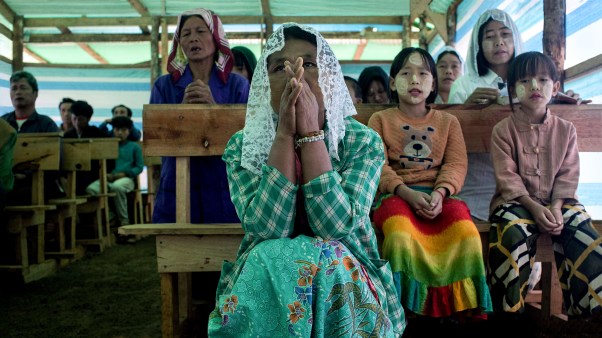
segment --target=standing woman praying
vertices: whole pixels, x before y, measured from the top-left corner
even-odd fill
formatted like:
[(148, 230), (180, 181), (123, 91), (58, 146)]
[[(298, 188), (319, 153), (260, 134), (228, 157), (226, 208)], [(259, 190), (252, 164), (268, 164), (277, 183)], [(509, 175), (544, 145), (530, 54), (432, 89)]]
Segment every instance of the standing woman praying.
[[(168, 74), (158, 78), (152, 90), (150, 104), (182, 103), (187, 104), (222, 104), (247, 103), (249, 88), (248, 81), (239, 75), (231, 73), (233, 65), (233, 56), (221, 22), (218, 16), (206, 9), (199, 8), (182, 13), (179, 17), (171, 51), (168, 60)], [(219, 156), (191, 158), (191, 180), (190, 185), (191, 223), (224, 223), (239, 222), (230, 198), (227, 182), (225, 165)], [(175, 157), (163, 157), (159, 188), (157, 193), (153, 215), (153, 223), (175, 223)]]

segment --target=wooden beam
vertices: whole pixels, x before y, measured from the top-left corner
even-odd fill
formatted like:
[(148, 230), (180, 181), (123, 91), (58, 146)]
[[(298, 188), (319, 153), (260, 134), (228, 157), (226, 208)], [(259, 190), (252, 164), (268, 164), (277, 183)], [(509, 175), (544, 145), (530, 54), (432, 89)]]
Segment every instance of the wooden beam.
[(564, 71), (565, 81), (585, 74), (592, 71), (602, 68), (602, 53), (596, 56), (569, 68)]
[(4, 0), (0, 0), (0, 15), (2, 15), (7, 21), (12, 23), (15, 19), (16, 14), (15, 13), (10, 6), (8, 6)]
[(355, 52), (353, 58), (353, 60), (361, 60), (361, 57), (367, 45), (368, 40), (364, 39), (361, 39), (359, 44), (358, 44)]
[[(305, 24), (382, 24), (401, 25), (401, 16), (272, 16), (274, 24), (279, 24), (287, 22), (295, 22)], [(262, 22), (263, 16), (238, 16), (220, 15), (220, 18), (224, 24), (261, 24)], [(166, 17), (169, 25), (175, 25), (177, 22), (177, 17), (173, 17)]]
[(13, 49), (12, 54), (13, 54), (12, 61), (12, 72), (23, 70), (23, 61), (24, 39), (23, 16), (15, 16), (13, 23), (13, 36), (12, 45)]
[(402, 33), (402, 48), (406, 48), (411, 46), (411, 24), (410, 17), (405, 15), (402, 19), (403, 32)]
[(455, 48), (456, 36), (457, 14), (457, 8), (462, 1), (463, 0), (456, 0), (448, 7), (447, 18), (447, 31), (448, 37), (447, 44)]
[(68, 68), (81, 69), (135, 69), (133, 68), (148, 69), (150, 66), (150, 61), (140, 63), (132, 64), (49, 64), (27, 63), (23, 63), (24, 67), (31, 68), (39, 67), (50, 68), (63, 68), (70, 69)]
[(108, 64), (108, 61), (105, 59), (94, 50), (87, 44), (83, 43), (78, 43), (78, 44), (82, 49), (96, 60), (101, 64)]
[(38, 61), (43, 64), (47, 64), (49, 63), (48, 60), (45, 59), (40, 56), (36, 53), (32, 51), (28, 48), (25, 46), (23, 50), (24, 50), (24, 52)]
[(268, 0), (261, 0), (262, 13), (264, 26), (265, 26), (265, 36), (268, 37), (272, 34), (273, 30), (273, 24), (274, 22), (270, 6), (270, 1)]
[(564, 65), (566, 46), (566, 38), (565, 34), (566, 20), (566, 0), (544, 0), (543, 3), (544, 18), (543, 37), (543, 53), (551, 57), (560, 76), (560, 91), (564, 91)]
[(4, 36), (8, 39), (11, 40), (13, 39), (13, 35), (12, 30), (5, 26), (6, 25), (0, 24), (0, 34)]
[(82, 42), (133, 42), (150, 41), (150, 36), (141, 34), (30, 34), (28, 41), (30, 43), (56, 43), (73, 42), (77, 43)]
[(162, 74), (167, 74), (167, 62), (169, 54), (169, 41), (173, 39), (173, 34), (169, 34), (167, 21), (164, 17), (161, 20), (161, 70)]
[(161, 22), (160, 17), (153, 17), (153, 23), (151, 33), (151, 37), (150, 50), (151, 54), (150, 81), (151, 87), (155, 81), (161, 74), (160, 58), (159, 45), (160, 37), (159, 33)]
[[(77, 45), (93, 58), (102, 64), (108, 64), (108, 61), (101, 56), (95, 51), (87, 44), (82, 42), (78, 42)], [(66, 27), (56, 27), (61, 31), (62, 35), (62, 36), (66, 36), (73, 35), (70, 29)]]
[(29, 18), (24, 20), (24, 26), (28, 28), (45, 27), (55, 27), (59, 26), (74, 27), (114, 26), (140, 26), (142, 25), (147, 26), (152, 25), (152, 17), (123, 17), (101, 18), (97, 18), (81, 17), (77, 18), (71, 17), (65, 18)]
[[(128, 0), (132, 7), (143, 17), (150, 17), (150, 14), (147, 8), (138, 0)], [(141, 25), (139, 26), (143, 34), (149, 35), (150, 33), (148, 26), (145, 25)]]

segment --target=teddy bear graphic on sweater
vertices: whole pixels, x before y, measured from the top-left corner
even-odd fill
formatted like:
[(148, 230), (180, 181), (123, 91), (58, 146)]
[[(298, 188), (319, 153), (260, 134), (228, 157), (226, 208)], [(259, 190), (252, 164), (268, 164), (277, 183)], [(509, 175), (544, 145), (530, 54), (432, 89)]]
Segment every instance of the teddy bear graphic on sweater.
[(430, 126), (426, 127), (422, 130), (413, 127), (409, 125), (404, 125), (400, 128), (405, 135), (402, 140), (403, 153), (400, 157), (400, 164), (403, 169), (416, 169), (420, 168), (425, 169), (430, 169), (433, 163), (433, 159), (428, 157), (432, 151), (432, 142), (430, 135), (436, 130)]

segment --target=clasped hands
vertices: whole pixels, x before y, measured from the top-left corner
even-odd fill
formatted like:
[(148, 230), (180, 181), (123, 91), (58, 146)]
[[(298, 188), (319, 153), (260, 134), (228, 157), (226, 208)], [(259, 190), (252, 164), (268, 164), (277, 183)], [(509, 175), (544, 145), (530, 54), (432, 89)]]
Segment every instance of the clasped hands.
[(548, 233), (552, 235), (559, 235), (564, 227), (563, 216), (560, 208), (554, 207), (549, 208), (542, 205), (537, 205), (539, 206), (532, 207), (530, 211), (538, 227), (541, 232)]
[(293, 65), (288, 61), (284, 61), (284, 71), (286, 79), (286, 84), (281, 96), (279, 110), (279, 120), (277, 133), (283, 134), (286, 136), (293, 137), (310, 133), (320, 129), (318, 118), (319, 106), (316, 98), (304, 76), (303, 58), (298, 57)]
[(419, 217), (427, 219), (433, 219), (441, 213), (442, 209), (442, 203), (444, 198), (444, 194), (441, 188), (433, 190), (430, 195), (423, 192), (414, 190), (404, 185), (402, 185), (395, 189), (395, 194), (406, 201)]
[(191, 82), (185, 89), (185, 90), (182, 102), (184, 104), (215, 104), (210, 87), (201, 80), (197, 79)]

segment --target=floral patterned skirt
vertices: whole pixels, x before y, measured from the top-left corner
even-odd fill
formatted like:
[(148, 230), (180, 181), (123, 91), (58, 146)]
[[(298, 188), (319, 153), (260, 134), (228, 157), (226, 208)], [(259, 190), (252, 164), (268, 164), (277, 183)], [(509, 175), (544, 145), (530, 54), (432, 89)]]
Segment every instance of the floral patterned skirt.
[[(274, 337), (342, 337), (361, 336), (394, 337), (393, 328), (378, 299), (385, 296), (384, 290), (377, 290), (364, 268), (342, 243), (335, 241), (327, 241), (302, 235), (292, 239), (287, 238), (264, 241), (251, 250), (229, 293), (218, 296), (216, 308), (210, 316), (208, 331), (210, 337), (244, 337), (251, 336)], [(222, 272), (231, 268), (232, 263), (226, 262)]]

